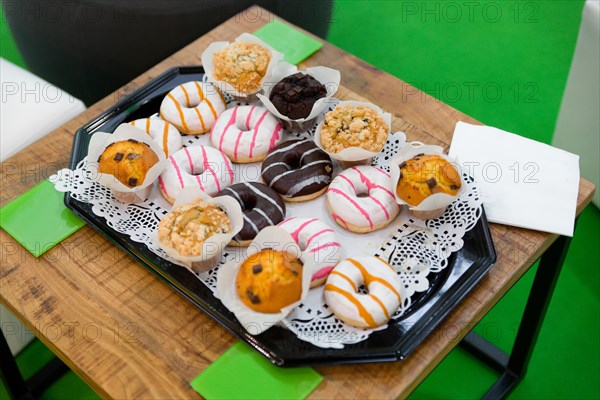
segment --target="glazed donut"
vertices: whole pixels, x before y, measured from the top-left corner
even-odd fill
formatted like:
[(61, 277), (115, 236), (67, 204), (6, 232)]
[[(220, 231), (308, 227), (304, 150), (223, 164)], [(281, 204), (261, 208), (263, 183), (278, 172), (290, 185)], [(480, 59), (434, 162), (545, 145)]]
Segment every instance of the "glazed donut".
[(254, 162), (263, 160), (268, 152), (280, 142), (282, 125), (265, 107), (247, 105), (231, 108), (222, 113), (212, 128), (210, 135), (213, 146), (227, 154), (233, 162), (242, 163)]
[(299, 218), (293, 217), (286, 220), (277, 225), (289, 233), (299, 246), (303, 252), (307, 252), (311, 256), (315, 263), (314, 273), (311, 279), (311, 288), (321, 285), (325, 282), (329, 274), (342, 258), (341, 246), (333, 230), (323, 222), (316, 218)]
[(387, 226), (399, 213), (401, 207), (397, 204), (392, 188), (392, 182), (388, 173), (376, 167), (370, 166), (355, 166), (341, 172), (330, 185), (326, 195), (329, 209), (334, 220), (341, 226), (350, 231), (360, 233), (370, 232)]
[[(401, 301), (400, 291), (402, 282), (393, 267), (378, 257), (368, 256), (364, 257), (349, 258), (340, 262), (329, 275), (324, 290), (325, 301), (337, 318), (350, 325), (361, 328), (374, 328), (387, 323), (397, 310)], [(369, 294), (358, 294), (358, 289), (363, 285), (367, 287)]]
[(143, 130), (152, 137), (152, 138), (158, 145), (158, 146), (164, 150), (166, 157), (178, 151), (182, 146), (182, 141), (181, 136), (177, 128), (168, 122), (158, 118), (146, 118), (132, 121), (129, 123), (135, 127)]
[(237, 200), (242, 209), (243, 215), (243, 226), (241, 230), (233, 239), (229, 244), (233, 246), (248, 246), (255, 237), (263, 228), (276, 225), (284, 220), (286, 209), (285, 204), (279, 195), (270, 188), (262, 183), (252, 182), (242, 182), (228, 187), (215, 196), (227, 195), (232, 197)]
[(265, 183), (281, 195), (287, 201), (299, 202), (313, 199), (325, 192), (332, 179), (333, 165), (329, 155), (318, 147), (314, 141), (297, 139), (284, 142), (275, 147), (268, 155), (262, 165), (261, 175)]
[(231, 162), (225, 154), (211, 147), (199, 145), (199, 146), (185, 147), (169, 157), (165, 168), (159, 177), (159, 186), (161, 193), (172, 205), (183, 188), (191, 186), (199, 187), (203, 191), (211, 196), (220, 191), (234, 182), (234, 174)]
[(226, 104), (222, 95), (213, 84), (196, 81), (191, 81), (178, 86), (169, 92), (163, 100), (160, 107), (160, 114), (161, 118), (175, 125), (182, 134), (200, 134), (208, 132), (213, 126), (218, 117), (226, 109)]

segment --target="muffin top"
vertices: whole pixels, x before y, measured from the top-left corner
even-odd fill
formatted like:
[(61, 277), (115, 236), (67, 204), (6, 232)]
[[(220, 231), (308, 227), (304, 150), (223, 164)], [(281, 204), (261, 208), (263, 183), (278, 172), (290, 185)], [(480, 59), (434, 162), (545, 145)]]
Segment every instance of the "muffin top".
[(158, 157), (154, 151), (145, 143), (140, 142), (133, 139), (123, 141), (119, 141), (109, 144), (98, 159), (98, 172), (112, 175), (125, 185), (131, 188), (141, 185), (145, 179), (148, 170), (159, 161)]
[(423, 200), (432, 194), (439, 193), (445, 193), (451, 195), (456, 195), (461, 186), (461, 180), (459, 174), (452, 164), (445, 159), (437, 155), (428, 155), (420, 154), (400, 164), (400, 177), (396, 189), (398, 196), (407, 203), (413, 206), (420, 204)]
[(254, 93), (260, 89), (262, 81), (266, 73), (271, 57), (269, 51), (264, 47), (257, 44), (242, 42), (233, 42), (214, 54), (214, 64), (213, 75), (216, 80), (224, 81), (230, 84), (240, 93)]
[(388, 136), (388, 127), (385, 121), (379, 115), (376, 110), (369, 107), (350, 105), (339, 106), (330, 112), (326, 113), (321, 132), (321, 142), (325, 150), (331, 153), (338, 153), (349, 147), (359, 147), (371, 152), (379, 152), (383, 148)]
[(246, 306), (255, 311), (266, 313), (277, 313), (283, 308), (301, 299), (302, 285), (302, 264), (300, 260), (288, 252), (265, 249), (248, 257), (240, 267), (236, 280), (236, 287), (239, 297)]
[(309, 75), (298, 72), (283, 79), (274, 86), (270, 95), (270, 100), (280, 113), (291, 119), (299, 119), (308, 117), (316, 101), (321, 98), (326, 97), (327, 93), (326, 87), (313, 77)]
[(193, 202), (174, 207), (158, 224), (158, 235), (160, 242), (167, 246), (174, 248), (181, 256), (199, 256), (202, 252), (202, 245), (208, 238), (216, 234), (223, 233), (229, 233), (232, 228), (231, 222), (226, 213), (216, 205), (208, 203), (200, 199), (197, 199)]

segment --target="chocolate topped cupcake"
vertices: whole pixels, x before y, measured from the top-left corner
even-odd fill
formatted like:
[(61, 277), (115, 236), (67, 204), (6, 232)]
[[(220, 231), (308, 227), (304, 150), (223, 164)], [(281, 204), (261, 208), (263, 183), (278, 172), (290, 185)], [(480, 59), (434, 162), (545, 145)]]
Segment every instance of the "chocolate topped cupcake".
[(326, 97), (327, 91), (324, 85), (314, 78), (312, 76), (298, 72), (283, 79), (274, 86), (270, 94), (270, 100), (280, 113), (293, 120), (302, 119), (308, 117), (312, 110), (313, 106), (318, 99)]

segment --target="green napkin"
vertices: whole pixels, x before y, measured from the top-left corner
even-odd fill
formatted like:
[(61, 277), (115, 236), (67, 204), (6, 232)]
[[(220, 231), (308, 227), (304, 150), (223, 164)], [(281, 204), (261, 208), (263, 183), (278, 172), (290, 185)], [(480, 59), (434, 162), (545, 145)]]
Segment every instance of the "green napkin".
[(218, 399), (303, 399), (322, 381), (323, 377), (310, 367), (290, 368), (280, 368), (275, 366), (257, 352), (242, 342), (238, 342), (229, 349), (204, 371), (190, 382), (192, 388), (209, 400)]
[(278, 51), (284, 53), (284, 60), (292, 64), (297, 65), (321, 48), (323, 44), (309, 36), (277, 20), (271, 22), (266, 24), (254, 32), (254, 35), (261, 39)]
[(17, 241), (36, 257), (38, 257), (83, 226), (86, 223), (64, 206), (63, 200), (64, 194), (56, 190), (53, 184), (45, 180), (0, 209), (0, 226)]

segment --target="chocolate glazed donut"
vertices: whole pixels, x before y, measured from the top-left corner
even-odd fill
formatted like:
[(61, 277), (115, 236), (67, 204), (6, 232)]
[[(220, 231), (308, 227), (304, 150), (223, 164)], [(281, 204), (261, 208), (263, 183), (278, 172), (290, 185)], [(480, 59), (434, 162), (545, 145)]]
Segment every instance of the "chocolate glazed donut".
[(237, 200), (242, 209), (244, 222), (241, 230), (233, 239), (229, 244), (233, 246), (248, 246), (255, 237), (263, 228), (276, 225), (284, 220), (286, 208), (284, 203), (279, 195), (273, 190), (267, 186), (261, 183), (251, 182), (243, 182), (231, 186), (218, 193), (215, 197), (220, 196), (230, 196)]
[(284, 142), (275, 147), (268, 155), (262, 165), (261, 175), (266, 184), (283, 197), (285, 201), (296, 202), (306, 201), (317, 197), (323, 193), (332, 181), (333, 165), (330, 157), (311, 140), (301, 140), (297, 139)]

